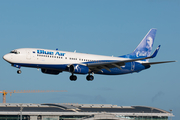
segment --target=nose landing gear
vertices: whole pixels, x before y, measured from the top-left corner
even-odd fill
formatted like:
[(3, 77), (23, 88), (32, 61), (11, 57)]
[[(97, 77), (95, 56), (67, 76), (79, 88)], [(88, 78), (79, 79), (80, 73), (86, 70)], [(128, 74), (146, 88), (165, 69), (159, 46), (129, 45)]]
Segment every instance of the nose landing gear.
[(17, 73), (20, 74), (23, 72), (21, 70), (17, 70)]
[(16, 73), (20, 74), (23, 72), (20, 70), (21, 66), (16, 64), (11, 64), (11, 66), (18, 68), (20, 69), (16, 71), (18, 72)]

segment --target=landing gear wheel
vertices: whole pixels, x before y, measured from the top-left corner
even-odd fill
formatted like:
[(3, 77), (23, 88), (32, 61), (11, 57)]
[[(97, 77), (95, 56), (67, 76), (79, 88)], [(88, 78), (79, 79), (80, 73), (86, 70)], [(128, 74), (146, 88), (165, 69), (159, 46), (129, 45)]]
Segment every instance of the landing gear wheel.
[(22, 73), (21, 70), (18, 70), (17, 73), (20, 74)]
[(92, 81), (94, 78), (94, 76), (92, 75), (87, 75), (86, 79), (89, 81)]
[(71, 81), (76, 81), (77, 80), (77, 76), (73, 75), (71, 75), (70, 78)]

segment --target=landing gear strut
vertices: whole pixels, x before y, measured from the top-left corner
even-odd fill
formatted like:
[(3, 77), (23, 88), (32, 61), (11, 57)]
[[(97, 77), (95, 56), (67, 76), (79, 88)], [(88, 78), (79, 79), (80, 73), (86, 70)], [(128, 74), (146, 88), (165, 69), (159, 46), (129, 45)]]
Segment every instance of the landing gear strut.
[(70, 77), (71, 82), (72, 81), (76, 81), (77, 80), (77, 76), (72, 74)]

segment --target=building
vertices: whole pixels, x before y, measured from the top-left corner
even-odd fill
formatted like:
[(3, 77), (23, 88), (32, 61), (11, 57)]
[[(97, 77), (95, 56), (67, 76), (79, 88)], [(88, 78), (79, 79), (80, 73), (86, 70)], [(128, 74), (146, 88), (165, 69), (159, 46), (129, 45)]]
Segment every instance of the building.
[(0, 120), (20, 120), (21, 116), (23, 120), (77, 120), (75, 119), (82, 120), (133, 120), (168, 120), (168, 117), (172, 117), (174, 115), (173, 114), (167, 111), (152, 107), (140, 106), (120, 106), (108, 104), (70, 104), (66, 103), (46, 104), (27, 104), (21, 103), (23, 104), (9, 103), (0, 103)]

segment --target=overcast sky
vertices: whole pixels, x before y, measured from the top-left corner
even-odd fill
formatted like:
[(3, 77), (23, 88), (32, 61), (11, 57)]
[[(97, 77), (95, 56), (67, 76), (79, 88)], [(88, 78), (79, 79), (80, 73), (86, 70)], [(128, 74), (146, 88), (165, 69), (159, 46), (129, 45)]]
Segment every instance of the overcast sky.
[[(130, 53), (132, 52), (151, 28), (157, 28), (157, 33), (155, 39), (153, 50), (159, 45), (162, 45), (156, 58), (149, 60), (153, 62), (157, 61), (174, 60), (180, 61), (179, 49), (180, 39), (180, 0), (91, 0), (26, 0), (6, 1), (0, 0), (0, 55), (2, 56), (14, 49), (19, 48), (42, 48), (55, 50), (57, 48), (64, 51), (72, 51), (76, 50), (77, 52), (112, 56), (118, 56)], [(180, 73), (180, 66), (179, 62), (156, 65), (153, 65), (150, 69), (137, 73), (122, 75), (111, 76), (95, 75), (95, 79), (90, 82), (86, 80), (86, 75), (77, 75), (79, 79), (75, 82), (69, 80), (70, 73), (64, 72), (56, 76), (44, 74), (36, 69), (30, 68), (22, 68), (22, 74), (18, 75), (15, 68), (1, 58), (0, 61), (0, 90), (66, 90), (69, 92), (63, 93), (23, 93), (7, 95), (7, 102), (12, 103), (65, 103), (108, 104), (123, 106), (128, 106), (139, 105), (155, 107), (168, 111), (172, 109), (175, 116), (173, 120), (180, 120), (180, 81), (179, 77)], [(2, 96), (0, 96), (0, 100), (2, 103)]]

